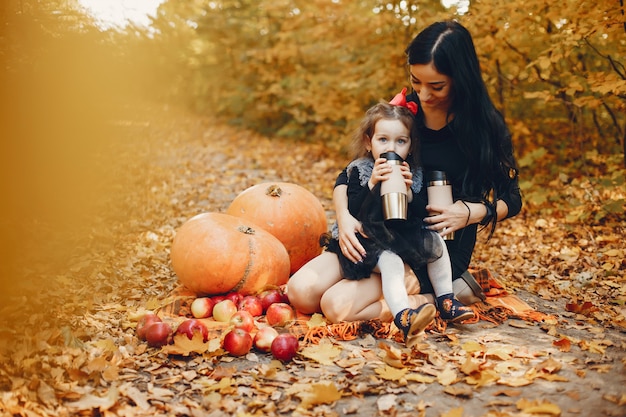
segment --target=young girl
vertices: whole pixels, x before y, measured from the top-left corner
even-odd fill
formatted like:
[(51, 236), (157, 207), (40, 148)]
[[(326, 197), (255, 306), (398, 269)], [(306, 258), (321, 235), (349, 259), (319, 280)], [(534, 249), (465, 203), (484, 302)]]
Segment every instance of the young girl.
[[(407, 292), (404, 282), (404, 265), (405, 261), (414, 271), (427, 263), (428, 272), (436, 297), (436, 305), (442, 318), (454, 322), (465, 320), (474, 317), (474, 312), (454, 298), (450, 260), (443, 240), (437, 233), (426, 229), (422, 221), (426, 214), (426, 202), (417, 196), (423, 183), (423, 173), (420, 167), (417, 142), (411, 136), (414, 117), (410, 109), (401, 105), (379, 103), (368, 110), (353, 140), (355, 158), (346, 168), (348, 176), (348, 209), (362, 223), (365, 236), (358, 237), (367, 254), (361, 262), (355, 263), (345, 257), (340, 249), (336, 233), (329, 243), (327, 251), (337, 254), (344, 278), (355, 280), (368, 278), (375, 269), (381, 273), (383, 295), (394, 317), (394, 322), (404, 335), (406, 345), (410, 347), (416, 343), (418, 334), (422, 332), (435, 317), (435, 307), (431, 304), (425, 304), (416, 309), (410, 308)], [(389, 178), (392, 168), (380, 154), (390, 151), (397, 153), (404, 161), (400, 168), (406, 184), (409, 203), (407, 221), (384, 221), (380, 191), (381, 183)]]

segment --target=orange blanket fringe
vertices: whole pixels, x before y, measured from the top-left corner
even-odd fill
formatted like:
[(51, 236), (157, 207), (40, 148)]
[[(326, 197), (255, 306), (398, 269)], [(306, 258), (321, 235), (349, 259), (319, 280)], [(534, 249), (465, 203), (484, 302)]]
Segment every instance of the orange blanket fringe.
[[(474, 319), (466, 321), (465, 324), (473, 324), (484, 321), (498, 325), (510, 318), (517, 318), (530, 321), (538, 322), (546, 320), (549, 316), (535, 310), (516, 296), (508, 293), (502, 284), (486, 269), (477, 269), (471, 271), (487, 296), (486, 301), (470, 305), (476, 314)], [(378, 319), (350, 322), (343, 322), (312, 327), (308, 325), (311, 316), (298, 314), (297, 320), (286, 329), (290, 332), (300, 338), (303, 344), (318, 344), (323, 338), (331, 338), (343, 341), (350, 341), (368, 334), (380, 339), (392, 339), (402, 342), (402, 335), (392, 323), (382, 321)], [(194, 294), (180, 287), (171, 294), (170, 301), (159, 310), (160, 315), (181, 320), (190, 316), (190, 305), (194, 298)], [(447, 328), (447, 323), (437, 317), (425, 331), (430, 332), (444, 333)], [(211, 337), (218, 337), (227, 325), (223, 323), (219, 325), (211, 319), (204, 319), (212, 322), (210, 328)], [(263, 316), (259, 320), (264, 321)]]

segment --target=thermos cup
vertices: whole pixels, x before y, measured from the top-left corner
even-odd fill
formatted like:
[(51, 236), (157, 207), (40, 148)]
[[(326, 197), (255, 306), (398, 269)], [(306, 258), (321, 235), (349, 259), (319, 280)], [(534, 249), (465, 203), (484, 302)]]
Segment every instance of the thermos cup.
[(379, 157), (386, 158), (388, 163), (392, 166), (392, 172), (388, 179), (381, 183), (381, 194), (383, 209), (384, 220), (407, 220), (408, 201), (407, 194), (407, 187), (401, 172), (400, 167), (404, 161), (397, 153), (390, 151), (381, 154)]
[[(433, 205), (447, 206), (453, 204), (452, 188), (444, 171), (432, 171), (428, 173), (428, 183), (427, 190), (428, 204)], [(454, 231), (443, 236), (443, 240), (454, 240)], [(436, 215), (436, 212), (431, 212), (430, 215)]]

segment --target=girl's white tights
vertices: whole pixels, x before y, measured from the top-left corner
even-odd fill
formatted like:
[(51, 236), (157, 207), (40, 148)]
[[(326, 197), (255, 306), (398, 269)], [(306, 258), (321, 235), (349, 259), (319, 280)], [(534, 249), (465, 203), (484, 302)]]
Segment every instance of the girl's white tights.
[(386, 302), (394, 317), (401, 311), (409, 307), (409, 301), (404, 281), (404, 264), (399, 255), (389, 251), (384, 251), (380, 256), (378, 262), (378, 267), (381, 273), (382, 291)]
[[(402, 259), (395, 253), (389, 251), (385, 251), (379, 256), (378, 265), (381, 275), (383, 296), (394, 317), (402, 310), (409, 307), (409, 301), (404, 281), (404, 265)], [(446, 245), (442, 238), (438, 235), (443, 252), (441, 257), (434, 261), (427, 264), (428, 275), (434, 290), (436, 297), (453, 293), (451, 265)]]
[(436, 297), (453, 293), (452, 278), (452, 269), (447, 247), (443, 239), (437, 233), (437, 236), (443, 251), (441, 257), (434, 261), (427, 264), (428, 275)]

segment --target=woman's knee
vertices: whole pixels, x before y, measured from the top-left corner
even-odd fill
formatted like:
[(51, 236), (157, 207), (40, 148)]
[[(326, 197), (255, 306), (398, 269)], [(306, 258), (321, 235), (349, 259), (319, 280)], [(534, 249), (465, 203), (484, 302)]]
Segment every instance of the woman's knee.
[(305, 314), (311, 314), (319, 311), (319, 301), (321, 294), (315, 285), (316, 277), (312, 271), (304, 270), (300, 270), (293, 275), (288, 281), (286, 289), (290, 304), (297, 310)]
[(382, 297), (382, 292), (379, 276), (375, 276), (359, 281), (353, 281), (343, 280), (330, 288), (325, 292), (321, 298), (320, 303), (321, 310), (326, 318), (333, 323), (344, 321), (351, 321), (364, 319), (375, 318), (379, 315), (380, 311), (379, 303)]
[(292, 305), (299, 311), (306, 314), (311, 314), (316, 312), (320, 312), (320, 300), (325, 291), (341, 279), (338, 263), (336, 255), (325, 252), (312, 260), (297, 271), (289, 280), (287, 284), (287, 294)]
[(350, 297), (346, 300), (339, 291), (332, 291), (332, 288), (323, 294), (320, 300), (320, 308), (326, 318), (332, 323), (336, 323), (350, 319), (350, 314), (351, 312), (348, 306), (354, 301)]

